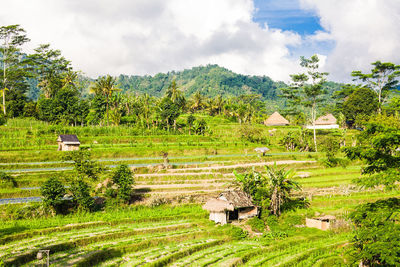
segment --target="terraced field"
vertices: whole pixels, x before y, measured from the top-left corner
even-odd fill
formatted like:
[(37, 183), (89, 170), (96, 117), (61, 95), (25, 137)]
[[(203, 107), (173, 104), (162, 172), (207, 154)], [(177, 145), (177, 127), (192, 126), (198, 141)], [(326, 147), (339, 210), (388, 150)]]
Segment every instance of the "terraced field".
[[(162, 266), (166, 265), (177, 266), (230, 266), (241, 264), (251, 266), (264, 265), (293, 266), (310, 266), (318, 262), (322, 264), (327, 261), (342, 261), (340, 247), (345, 244), (348, 236), (344, 234), (336, 235), (312, 229), (299, 228), (291, 236), (282, 239), (254, 238), (249, 238), (238, 240), (231, 233), (234, 226), (228, 225), (223, 227), (214, 225), (207, 220), (207, 214), (197, 205), (175, 207), (165, 206), (157, 208), (145, 208), (113, 214), (119, 219), (104, 216), (98, 221), (83, 222), (64, 224), (68, 221), (64, 218), (53, 218), (46, 222), (38, 220), (31, 222), (30, 229), (1, 235), (0, 242), (0, 259), (5, 266), (19, 265), (28, 266), (42, 263), (35, 258), (39, 249), (50, 249), (50, 263), (54, 266), (91, 266), (95, 265), (104, 266)], [(7, 226), (3, 225), (0, 229), (7, 230)], [(51, 227), (52, 224), (61, 226)]]
[[(306, 217), (322, 214), (330, 214), (346, 219), (347, 214), (358, 204), (384, 198), (400, 196), (398, 191), (366, 191), (353, 185), (353, 179), (359, 177), (361, 167), (356, 161), (346, 167), (324, 168), (319, 161), (324, 157), (324, 153), (286, 152), (279, 143), (280, 136), (296, 128), (278, 127), (273, 137), (268, 134), (268, 128), (258, 125), (268, 139), (270, 151), (265, 157), (254, 154), (254, 147), (266, 145), (243, 141), (240, 137), (238, 124), (211, 120), (209, 125), (214, 134), (207, 136), (140, 132), (136, 129), (127, 127), (62, 127), (21, 120), (11, 120), (10, 125), (0, 131), (0, 170), (11, 174), (18, 183), (18, 188), (0, 188), (0, 204), (7, 198), (39, 197), (39, 186), (52, 175), (64, 178), (72, 174), (72, 163), (62, 161), (63, 153), (56, 151), (55, 140), (58, 133), (77, 133), (83, 143), (91, 148), (93, 157), (110, 169), (119, 164), (127, 164), (134, 170), (135, 194), (141, 198), (133, 205), (118, 209), (107, 209), (93, 213), (82, 213), (44, 218), (24, 219), (17, 207), (29, 209), (29, 204), (0, 205), (0, 263), (9, 266), (30, 266), (43, 263), (35, 258), (39, 249), (50, 249), (50, 261), (53, 266), (201, 266), (343, 266), (343, 252), (349, 241), (349, 233), (345, 230), (337, 232), (326, 232), (301, 227)], [(272, 228), (261, 237), (251, 234), (245, 238), (237, 234), (238, 227), (249, 229), (248, 224), (216, 226), (207, 219), (208, 214), (201, 209), (201, 203), (230, 186), (234, 178), (233, 170), (240, 173), (254, 169), (262, 172), (265, 166), (276, 163), (296, 170), (295, 178), (304, 189), (295, 196), (307, 197), (310, 205), (308, 209), (300, 209), (286, 212), (279, 221), (279, 229)], [(160, 151), (168, 151), (171, 168), (164, 169), (158, 167), (163, 161)], [(15, 211), (7, 214), (7, 218), (1, 214), (8, 209)]]

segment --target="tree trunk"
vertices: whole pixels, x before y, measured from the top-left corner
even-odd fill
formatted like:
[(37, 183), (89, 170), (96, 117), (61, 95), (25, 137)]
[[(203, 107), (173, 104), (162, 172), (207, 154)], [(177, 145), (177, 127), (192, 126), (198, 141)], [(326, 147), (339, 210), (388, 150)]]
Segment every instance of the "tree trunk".
[(381, 113), (381, 89), (378, 94), (378, 104), (379, 102), (378, 111), (379, 116)]
[(2, 54), (3, 60), (3, 96), (2, 94), (3, 100), (3, 110), (5, 117), (6, 115), (6, 107), (5, 103), (6, 103), (5, 99), (6, 83), (6, 58), (7, 52), (8, 40), (6, 37), (5, 42), (5, 49), (3, 55)]
[(3, 89), (3, 96), (2, 94), (3, 100), (3, 109), (4, 115), (6, 115), (6, 111), (5, 98), (5, 86)]
[(109, 125), (109, 102), (108, 104), (109, 101), (107, 96), (106, 114), (107, 118), (106, 117), (107, 121), (107, 128)]
[(315, 104), (316, 106), (315, 101), (312, 108), (312, 115), (313, 127), (314, 143), (315, 148), (315, 152), (318, 152), (317, 146), (316, 131), (315, 127), (316, 113), (316, 109)]

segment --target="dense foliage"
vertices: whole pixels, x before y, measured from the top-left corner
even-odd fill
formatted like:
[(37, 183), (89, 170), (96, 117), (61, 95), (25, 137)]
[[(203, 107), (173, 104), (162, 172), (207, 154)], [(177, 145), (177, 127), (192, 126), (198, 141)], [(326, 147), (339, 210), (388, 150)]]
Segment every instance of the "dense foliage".
[(47, 205), (53, 208), (56, 212), (60, 212), (62, 208), (64, 200), (64, 196), (66, 193), (65, 187), (64, 186), (59, 179), (55, 177), (50, 178), (44, 182), (40, 189), (41, 193), (43, 197), (43, 202)]
[(123, 202), (129, 203), (130, 200), (132, 195), (134, 181), (132, 172), (127, 165), (119, 165), (113, 173), (112, 178), (113, 184), (117, 185), (116, 192), (116, 197)]
[(362, 262), (364, 266), (400, 266), (400, 200), (396, 198), (391, 198), (358, 206), (354, 212), (350, 216), (356, 228), (352, 239), (353, 245), (350, 253), (352, 261), (356, 264)]
[(257, 204), (265, 209), (269, 209), (272, 214), (278, 216), (280, 215), (284, 204), (290, 201), (290, 192), (294, 190), (301, 190), (299, 184), (293, 180), (293, 170), (287, 170), (284, 168), (279, 168), (276, 166), (265, 166), (265, 174), (254, 170), (251, 172), (240, 174), (234, 172), (236, 179), (236, 184), (257, 203)]
[(387, 117), (379, 116), (376, 120), (369, 122), (363, 132), (359, 134), (358, 138), (359, 144), (355, 147), (348, 147), (344, 148), (345, 154), (351, 159), (360, 159), (365, 161), (366, 165), (363, 169), (364, 176), (358, 182), (363, 185), (369, 187), (373, 187), (379, 185), (383, 185), (389, 188), (396, 187), (396, 182), (400, 181), (400, 156), (399, 152), (400, 142), (400, 127), (398, 120), (393, 117)]

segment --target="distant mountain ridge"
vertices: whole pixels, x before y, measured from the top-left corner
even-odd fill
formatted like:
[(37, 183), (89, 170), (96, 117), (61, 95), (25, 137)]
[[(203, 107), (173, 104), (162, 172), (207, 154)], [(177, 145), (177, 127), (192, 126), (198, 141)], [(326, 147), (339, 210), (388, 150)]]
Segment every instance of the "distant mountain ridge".
[(175, 79), (179, 89), (183, 91), (186, 96), (190, 96), (199, 90), (203, 95), (212, 97), (220, 94), (225, 97), (236, 96), (243, 94), (257, 94), (261, 95), (263, 99), (276, 99), (278, 96), (278, 89), (287, 85), (282, 82), (276, 82), (266, 76), (254, 76), (238, 74), (217, 65), (207, 65), (195, 67), (181, 71), (173, 71), (166, 73), (159, 73), (153, 76), (119, 75), (117, 79), (119, 86), (124, 92), (141, 93), (147, 93), (150, 95), (159, 97), (163, 95), (174, 79)]

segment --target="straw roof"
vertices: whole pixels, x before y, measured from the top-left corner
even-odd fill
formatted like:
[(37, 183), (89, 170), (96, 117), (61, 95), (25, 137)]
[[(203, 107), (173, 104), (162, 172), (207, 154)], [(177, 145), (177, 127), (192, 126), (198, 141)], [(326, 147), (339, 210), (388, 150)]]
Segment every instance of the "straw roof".
[(270, 126), (280, 126), (289, 125), (289, 121), (287, 120), (277, 112), (275, 112), (270, 116), (264, 122), (265, 125)]
[(250, 197), (247, 196), (243, 191), (237, 190), (233, 190), (231, 191), (226, 191), (220, 194), (218, 198), (218, 199), (227, 201), (228, 202), (235, 208), (239, 208), (254, 207), (254, 205)]
[(327, 114), (327, 115), (319, 117), (315, 122), (315, 125), (333, 125), (337, 123), (337, 119), (331, 114)]
[(233, 205), (228, 202), (224, 200), (216, 199), (210, 199), (201, 207), (204, 209), (213, 212), (225, 212), (226, 210), (233, 211), (234, 209)]

